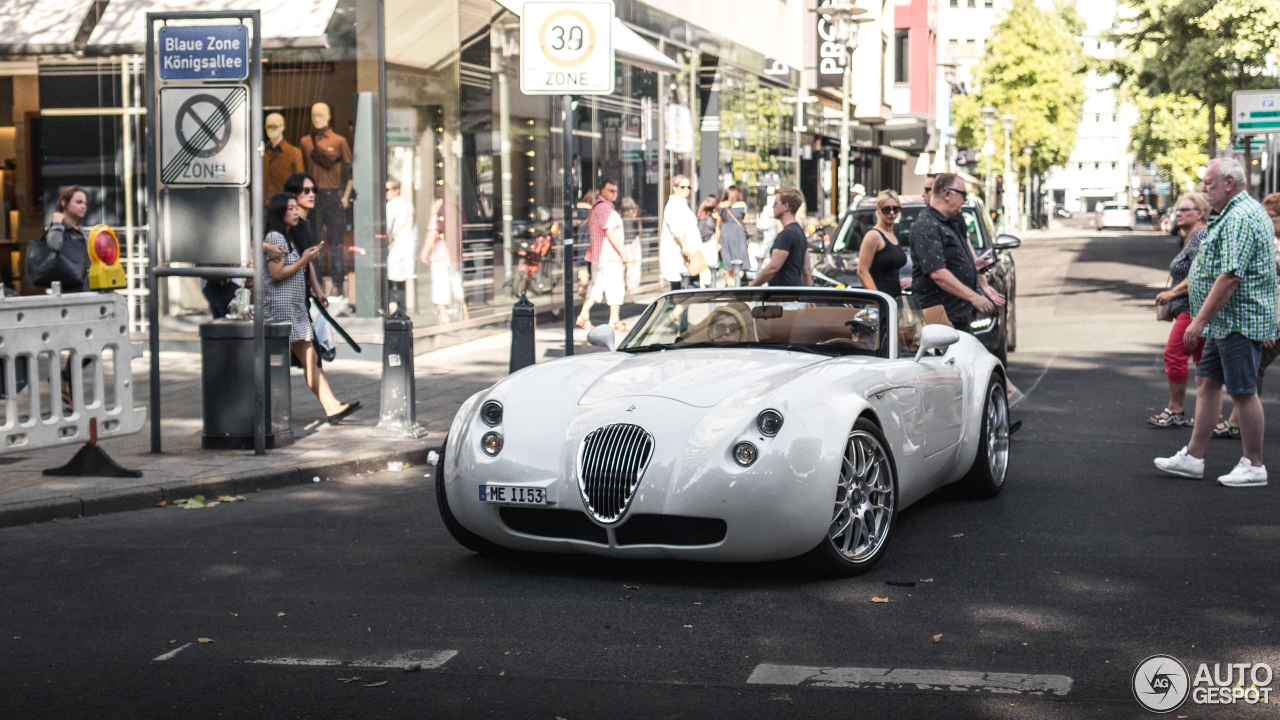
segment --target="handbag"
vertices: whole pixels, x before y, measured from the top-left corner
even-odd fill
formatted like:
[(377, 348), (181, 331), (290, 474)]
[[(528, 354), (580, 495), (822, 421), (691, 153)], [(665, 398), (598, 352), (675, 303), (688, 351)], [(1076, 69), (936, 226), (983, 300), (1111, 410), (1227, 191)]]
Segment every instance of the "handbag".
[[(1169, 303), (1162, 304), (1157, 302), (1156, 307), (1156, 321), (1171, 322), (1175, 319), (1173, 315), (1169, 310)], [(1166, 282), (1165, 288), (1168, 289), (1172, 284), (1172, 278), (1170, 277)]]
[(708, 263), (700, 249), (692, 252), (689, 256), (687, 262), (688, 270), (691, 276), (698, 276), (708, 268)]
[(26, 274), (33, 286), (49, 289), (54, 282), (60, 282), (64, 292), (78, 292), (86, 288), (89, 263), (87, 247), (81, 234), (63, 223), (52, 223), (40, 239), (29, 242), (27, 252)]

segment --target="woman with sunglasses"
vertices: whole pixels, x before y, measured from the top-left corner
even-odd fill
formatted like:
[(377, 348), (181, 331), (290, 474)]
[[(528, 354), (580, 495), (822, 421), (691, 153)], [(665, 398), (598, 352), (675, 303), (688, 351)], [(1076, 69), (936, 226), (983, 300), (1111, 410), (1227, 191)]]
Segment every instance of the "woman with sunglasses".
[(898, 271), (907, 263), (907, 255), (901, 247), (894, 231), (894, 225), (902, 213), (898, 195), (890, 189), (880, 192), (876, 200), (876, 224), (864, 237), (860, 246), (857, 273), (865, 289), (882, 291), (895, 299), (902, 294)]
[[(315, 209), (316, 195), (316, 182), (311, 176), (304, 173), (293, 173), (284, 182), (284, 193), (292, 195), (296, 201), (298, 216), (298, 223), (293, 229), (292, 239), (300, 252), (319, 244), (307, 215)], [(322, 306), (328, 307), (328, 300), (320, 283), (319, 262), (313, 262), (307, 274), (306, 282), (311, 293)]]
[(1175, 224), (1184, 238), (1182, 249), (1171, 262), (1169, 272), (1173, 286), (1156, 295), (1156, 304), (1164, 307), (1165, 314), (1174, 322), (1163, 356), (1169, 390), (1169, 399), (1164, 409), (1158, 414), (1148, 418), (1147, 423), (1157, 427), (1192, 426), (1192, 421), (1183, 410), (1188, 380), (1188, 361), (1199, 363), (1204, 342), (1202, 337), (1193, 351), (1188, 351), (1182, 341), (1186, 329), (1192, 320), (1186, 279), (1201, 242), (1207, 234), (1207, 221), (1211, 207), (1207, 198), (1200, 192), (1188, 192), (1181, 197), (1175, 207)]

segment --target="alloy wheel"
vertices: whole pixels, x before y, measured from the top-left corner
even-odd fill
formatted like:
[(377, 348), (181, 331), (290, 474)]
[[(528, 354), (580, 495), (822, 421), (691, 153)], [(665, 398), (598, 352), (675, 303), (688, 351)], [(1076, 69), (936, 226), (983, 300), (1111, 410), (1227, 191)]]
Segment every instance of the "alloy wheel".
[(855, 429), (849, 436), (842, 462), (837, 494), (828, 536), (835, 550), (846, 559), (853, 562), (859, 562), (875, 556), (888, 537), (894, 508), (892, 469), (884, 447), (877, 438), (865, 430)]
[(987, 435), (987, 460), (992, 480), (997, 487), (1003, 483), (1008, 464), (1009, 450), (1009, 419), (1006, 392), (1002, 384), (992, 383), (985, 411), (986, 417), (985, 427)]

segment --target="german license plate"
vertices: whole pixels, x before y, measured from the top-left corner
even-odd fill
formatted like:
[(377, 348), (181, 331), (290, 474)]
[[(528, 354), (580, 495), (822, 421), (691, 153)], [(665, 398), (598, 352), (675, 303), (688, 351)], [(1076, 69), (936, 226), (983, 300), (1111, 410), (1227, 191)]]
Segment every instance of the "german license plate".
[(546, 505), (546, 495), (545, 488), (538, 487), (495, 485), (479, 485), (479, 500), (483, 502), (494, 502), (511, 504)]

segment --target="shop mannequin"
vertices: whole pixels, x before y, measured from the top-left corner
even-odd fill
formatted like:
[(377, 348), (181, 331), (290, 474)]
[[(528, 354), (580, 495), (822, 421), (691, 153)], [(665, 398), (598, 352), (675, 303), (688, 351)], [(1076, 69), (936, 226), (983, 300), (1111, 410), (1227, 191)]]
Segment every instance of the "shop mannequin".
[(275, 195), (284, 191), (284, 183), (291, 174), (304, 172), (304, 166), (302, 152), (284, 139), (285, 119), (280, 113), (271, 113), (265, 117), (264, 127), (268, 141), (266, 145), (263, 160), (263, 172), (264, 178), (263, 201), (264, 205)]
[(305, 166), (305, 172), (315, 178), (318, 188), (317, 200), (312, 225), (318, 240), (329, 248), (329, 276), (332, 281), (331, 297), (341, 295), (346, 275), (344, 239), (346, 223), (346, 211), (354, 184), (349, 180), (343, 185), (343, 163), (350, 164), (353, 159), (347, 139), (330, 129), (331, 111), (327, 104), (320, 102), (311, 107), (312, 132), (301, 138), (299, 145)]

